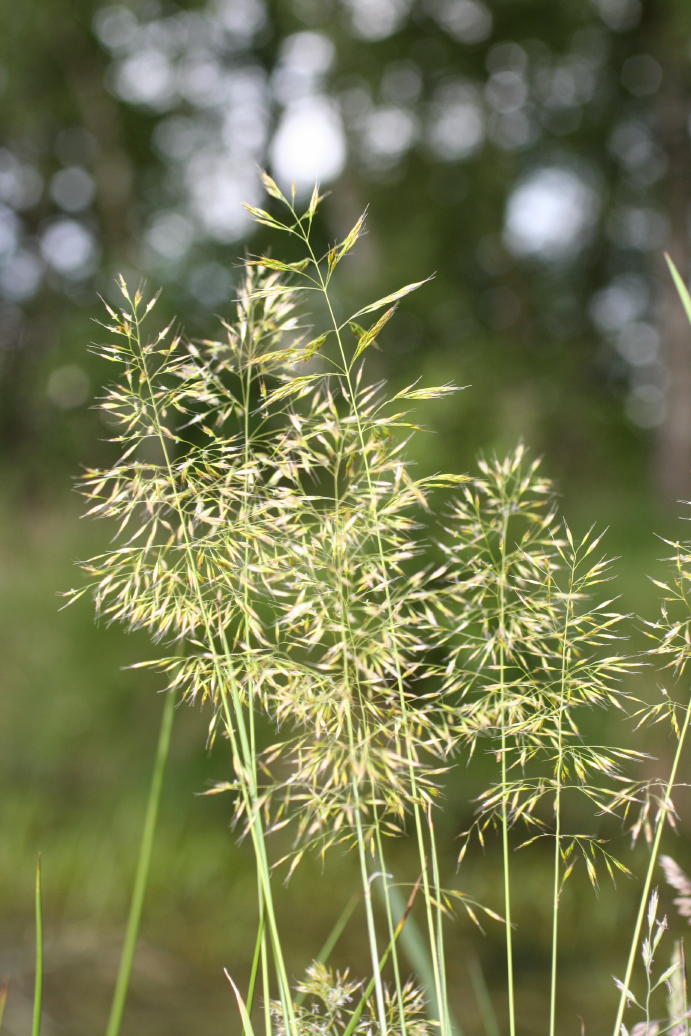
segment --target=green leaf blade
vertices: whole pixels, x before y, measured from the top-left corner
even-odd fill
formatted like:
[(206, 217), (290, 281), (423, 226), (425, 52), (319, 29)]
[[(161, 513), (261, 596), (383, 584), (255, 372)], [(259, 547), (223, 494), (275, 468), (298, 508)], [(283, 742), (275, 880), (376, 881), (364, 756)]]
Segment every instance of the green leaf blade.
[(673, 280), (686, 314), (687, 318), (691, 325), (691, 296), (688, 289), (675, 264), (668, 253), (665, 253), (665, 258)]

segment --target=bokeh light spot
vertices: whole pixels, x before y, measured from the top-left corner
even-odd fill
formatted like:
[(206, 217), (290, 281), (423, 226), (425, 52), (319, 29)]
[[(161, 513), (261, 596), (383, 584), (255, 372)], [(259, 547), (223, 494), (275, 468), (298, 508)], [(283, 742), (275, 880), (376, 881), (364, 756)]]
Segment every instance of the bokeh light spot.
[(95, 255), (95, 244), (92, 234), (82, 225), (74, 220), (65, 218), (56, 220), (45, 229), (40, 240), (41, 253), (48, 264), (63, 276), (78, 279), (88, 275), (91, 271)]
[(54, 404), (62, 409), (72, 409), (85, 403), (89, 397), (90, 389), (89, 379), (81, 366), (74, 364), (60, 366), (54, 369), (49, 376), (46, 388), (46, 392), (49, 398)]
[(313, 96), (292, 104), (287, 107), (279, 124), (270, 150), (271, 166), (278, 180), (284, 184), (294, 183), (299, 192), (307, 192), (315, 182), (327, 182), (335, 178), (343, 169), (346, 153), (345, 140), (341, 118), (337, 108), (326, 96)]
[(93, 199), (95, 190), (92, 178), (86, 170), (77, 166), (72, 166), (58, 171), (51, 180), (50, 187), (50, 194), (60, 207), (70, 212), (80, 211), (88, 207)]
[(505, 225), (505, 240), (511, 251), (518, 255), (537, 256), (547, 259), (567, 258), (578, 249), (592, 224), (598, 208), (597, 194), (584, 178), (571, 169), (556, 167), (545, 167), (535, 171), (514, 189), (508, 200)]

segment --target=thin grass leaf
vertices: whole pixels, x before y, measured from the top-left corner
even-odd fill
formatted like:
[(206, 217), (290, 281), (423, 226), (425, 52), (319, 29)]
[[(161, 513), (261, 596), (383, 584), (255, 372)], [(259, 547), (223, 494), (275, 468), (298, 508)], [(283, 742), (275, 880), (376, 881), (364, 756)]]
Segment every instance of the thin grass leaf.
[(319, 951), (315, 960), (320, 963), (326, 963), (329, 959), (333, 951), (355, 910), (360, 902), (362, 897), (359, 893), (354, 893), (350, 898)]
[[(433, 967), (430, 961), (427, 944), (413, 916), (409, 914), (408, 918), (401, 931), (401, 945), (416, 976), (426, 995), (427, 1001), (431, 1008), (433, 1016), (439, 1017), (440, 1007), (436, 993)], [(388, 890), (393, 916), (398, 925), (406, 912), (406, 902), (399, 888), (394, 885), (389, 885)], [(454, 1025), (454, 1031), (460, 1035), (458, 1026)], [(377, 886), (380, 891), (382, 886)]]
[(232, 989), (235, 996), (243, 1026), (243, 1036), (255, 1036), (248, 1010), (237, 986), (231, 977), (227, 969), (223, 969), (226, 978)]
[(247, 1010), (251, 1013), (253, 1002), (256, 981), (261, 955), (262, 941), (264, 936), (265, 920), (264, 910), (262, 908), (258, 927), (253, 956), (247, 995)]
[(44, 948), (43, 925), (41, 858), (39, 857), (36, 864), (35, 881), (35, 975), (33, 1007), (32, 1036), (40, 1036), (42, 1012), (43, 984), (44, 976)]
[(467, 966), (470, 977), (471, 983), (485, 1033), (485, 1036), (502, 1036), (498, 1020), (480, 961), (474, 954), (467, 959)]
[(668, 253), (665, 253), (665, 258), (681, 301), (689, 321), (691, 324), (691, 296), (676, 266)]
[(361, 1018), (367, 1003), (371, 997), (393, 950), (410, 915), (421, 885), (421, 879), (418, 878), (405, 905), (403, 912), (395, 928), (393, 935), (379, 961), (377, 974), (373, 975), (365, 988), (361, 997), (352, 1014), (343, 1036), (352, 1036)]
[(143, 827), (139, 847), (132, 893), (124, 941), (105, 1036), (118, 1036), (121, 1028), (141, 922), (144, 901), (152, 856), (165, 770), (170, 748), (176, 701), (173, 691), (166, 691)]

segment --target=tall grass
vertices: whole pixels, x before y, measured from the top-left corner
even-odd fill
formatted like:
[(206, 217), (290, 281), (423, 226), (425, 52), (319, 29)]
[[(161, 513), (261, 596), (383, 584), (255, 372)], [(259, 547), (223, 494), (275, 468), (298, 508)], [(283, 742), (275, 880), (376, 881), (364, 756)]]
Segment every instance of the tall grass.
[[(380, 1034), (461, 1036), (463, 1017), (454, 1020), (448, 981), (447, 929), (458, 908), (477, 924), (482, 915), (505, 929), (507, 1033), (522, 1030), (515, 994), (512, 860), (515, 849), (545, 839), (552, 843), (550, 978), (545, 994), (545, 1030), (557, 1033), (562, 898), (579, 863), (592, 883), (628, 870), (598, 834), (598, 816), (618, 816), (649, 836), (650, 854), (612, 1033), (622, 1034), (645, 917), (645, 1033), (652, 1033), (654, 994), (660, 983), (674, 983), (675, 1026), (688, 1010), (680, 981), (682, 954), (658, 982), (650, 963), (664, 931), (651, 890), (664, 829), (674, 817), (673, 797), (689, 722), (688, 706), (638, 703), (629, 689), (634, 662), (626, 653), (627, 621), (610, 589), (611, 567), (595, 530), (576, 537), (559, 514), (552, 486), (522, 446), (506, 457), (481, 459), (476, 473), (416, 475), (406, 459), (408, 440), (419, 431), (410, 407), (455, 392), (452, 385), (391, 390), (367, 377), (369, 350), (379, 342), (400, 301), (423, 282), (406, 286), (347, 315), (340, 313), (332, 279), (364, 231), (362, 217), (342, 241), (320, 254), (311, 227), (321, 199), (316, 188), (304, 212), (265, 175), (273, 209), (249, 209), (258, 221), (296, 244), (303, 258), (289, 263), (269, 256), (247, 259), (235, 314), (218, 340), (190, 344), (171, 327), (150, 331), (154, 302), (120, 281), (121, 304), (108, 307), (107, 342), (95, 349), (118, 373), (101, 404), (120, 456), (109, 469), (88, 471), (82, 483), (91, 514), (116, 523), (112, 548), (82, 564), (87, 581), (72, 597), (91, 592), (99, 615), (148, 632), (164, 648), (149, 665), (165, 673), (168, 699), (120, 976), (107, 1035), (119, 1033), (140, 915), (173, 701), (200, 702), (209, 712), (209, 735), (227, 744), (229, 776), (235, 822), (252, 847), (256, 867), (258, 926), (247, 990), (229, 974), (243, 1032), (291, 1036)], [(309, 851), (326, 855), (337, 844), (356, 853), (360, 892), (334, 924), (334, 934), (295, 987), (277, 906), (276, 873), (291, 875)], [(495, 776), (479, 797), (475, 819), (462, 841), (460, 861), (477, 841), (498, 846), (504, 875), (500, 900), (482, 907), (467, 893), (447, 888), (435, 823), (442, 791), (481, 752), (494, 760)], [(594, 713), (632, 714), (639, 724), (669, 718), (676, 742), (672, 771), (659, 783), (636, 778), (641, 752), (592, 739)], [(656, 652), (683, 676), (689, 645), (688, 548), (677, 544), (660, 620), (650, 628)], [(359, 901), (362, 905), (369, 973), (356, 978), (332, 968), (328, 956)], [(404, 887), (392, 867), (390, 841), (409, 831), (415, 844), (417, 880)], [(267, 722), (276, 735), (266, 744)]]

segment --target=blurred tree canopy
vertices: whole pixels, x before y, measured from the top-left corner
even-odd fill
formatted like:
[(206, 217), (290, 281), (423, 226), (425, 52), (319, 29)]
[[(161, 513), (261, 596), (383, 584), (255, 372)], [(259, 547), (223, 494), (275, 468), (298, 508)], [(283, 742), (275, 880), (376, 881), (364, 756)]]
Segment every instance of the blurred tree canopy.
[(600, 477), (617, 486), (637, 477), (648, 457), (658, 492), (669, 499), (688, 494), (691, 461), (691, 369), (683, 320), (661, 258), (665, 249), (687, 271), (689, 250), (688, 171), (691, 7), (686, 0), (254, 0), (211, 0), (189, 4), (155, 0), (108, 4), (87, 0), (46, 0), (3, 10), (0, 72), (3, 136), (0, 152), (0, 440), (11, 481), (25, 490), (44, 487), (46, 468), (63, 476), (94, 451), (85, 445), (100, 433), (87, 403), (103, 375), (85, 353), (98, 312), (97, 292), (109, 295), (114, 272), (164, 288), (167, 308), (194, 334), (210, 332), (210, 314), (228, 309), (239, 252), (267, 247), (240, 204), (261, 200), (257, 165), (306, 194), (315, 179), (333, 190), (321, 217), (324, 243), (343, 233), (369, 203), (369, 233), (341, 282), (344, 304), (436, 272), (436, 279), (403, 307), (380, 362), (382, 375), (448, 377), (475, 386), (448, 408), (436, 452), (464, 463), (477, 447), (523, 436), (553, 458), (552, 468), (578, 485)]

